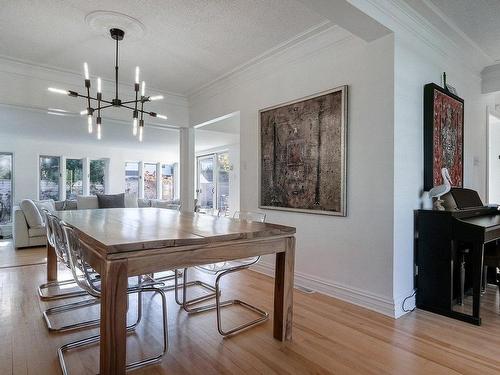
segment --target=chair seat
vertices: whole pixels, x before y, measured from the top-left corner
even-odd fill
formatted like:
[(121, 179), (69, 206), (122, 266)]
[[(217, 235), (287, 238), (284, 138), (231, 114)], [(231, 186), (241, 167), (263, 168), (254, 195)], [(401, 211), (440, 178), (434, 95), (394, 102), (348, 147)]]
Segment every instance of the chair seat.
[(260, 257), (252, 257), (250, 258), (246, 258), (237, 260), (221, 262), (212, 264), (197, 266), (194, 268), (210, 273), (215, 274), (231, 269), (241, 267), (250, 266), (254, 264), (258, 261)]
[[(139, 283), (136, 277), (128, 277), (128, 290), (135, 289), (139, 289), (143, 287), (152, 286), (164, 286), (164, 282), (159, 282), (154, 279), (148, 275), (144, 275)], [(92, 285), (97, 291), (101, 292), (101, 278), (99, 274), (94, 271), (89, 273), (90, 278)], [(86, 276), (82, 275), (80, 277), (84, 278)]]

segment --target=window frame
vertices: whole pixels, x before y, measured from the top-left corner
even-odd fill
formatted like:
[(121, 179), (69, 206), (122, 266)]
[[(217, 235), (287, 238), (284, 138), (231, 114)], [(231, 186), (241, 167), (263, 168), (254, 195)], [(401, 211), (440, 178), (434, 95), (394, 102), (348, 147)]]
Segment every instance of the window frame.
[(90, 190), (91, 188), (90, 174), (91, 166), (92, 161), (104, 161), (104, 194), (109, 194), (109, 169), (110, 159), (104, 157), (100, 158), (96, 157), (89, 157), (88, 160), (88, 172), (87, 176), (88, 186), (88, 194), (89, 196), (93, 195)]
[[(230, 155), (230, 152), (228, 148), (223, 148), (219, 149), (216, 149), (212, 151), (204, 152), (195, 155), (195, 173), (196, 177), (195, 184), (195, 196), (198, 200), (198, 194), (197, 190), (199, 189), (199, 172), (198, 174), (199, 159), (202, 158), (213, 157), (214, 163), (214, 185), (215, 189), (214, 196), (214, 207), (212, 208), (219, 210), (218, 193), (219, 195), (219, 167), (218, 156), (221, 154), (226, 154)], [(231, 209), (231, 207), (228, 208)]]
[(13, 223), (14, 212), (15, 192), (15, 154), (14, 152), (6, 151), (1, 151), (0, 155), (10, 155), (11, 157), (11, 172), (10, 170), (11, 178), (11, 189), (10, 206), (11, 210), (10, 219), (7, 223), (0, 224), (0, 228), (6, 226), (11, 226)]
[[(41, 169), (40, 160), (42, 157), (49, 158), (59, 158), (59, 173), (58, 186), (59, 186), (57, 199), (55, 201), (63, 200), (65, 192), (65, 188), (63, 178), (63, 173), (62, 169), (64, 156), (58, 155), (38, 154), (37, 161), (37, 192), (38, 200), (42, 200), (41, 197)], [(64, 170), (65, 172), (65, 165)], [(64, 194), (63, 192), (64, 189)]]

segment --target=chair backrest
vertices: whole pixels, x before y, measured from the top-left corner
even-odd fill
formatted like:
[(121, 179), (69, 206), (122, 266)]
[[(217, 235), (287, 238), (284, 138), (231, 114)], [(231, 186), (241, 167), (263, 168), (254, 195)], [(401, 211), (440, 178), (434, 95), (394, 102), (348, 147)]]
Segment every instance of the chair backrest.
[(220, 216), (220, 211), (218, 209), (212, 208), (208, 208), (210, 209), (204, 209), (200, 211), (199, 212), (199, 213), (214, 216)]
[(47, 240), (50, 246), (51, 246), (55, 248), (54, 236), (52, 227), (52, 223), (49, 217), (50, 211), (44, 208), (42, 210), (42, 214), (44, 218)]
[(232, 217), (241, 220), (259, 222), (265, 222), (266, 217), (265, 213), (249, 211), (236, 211)]
[(65, 265), (69, 266), (68, 259), (68, 252), (67, 250), (63, 232), (60, 223), (60, 219), (56, 216), (49, 212), (46, 212), (46, 226), (50, 228), (52, 235), (53, 244), (51, 244), (54, 248), (57, 256)]
[(68, 249), (69, 266), (72, 272), (74, 278), (77, 285), (91, 295), (95, 297), (100, 297), (100, 290), (94, 285), (94, 281), (90, 273), (91, 268), (86, 261), (85, 253), (82, 248), (82, 244), (77, 233), (74, 229), (63, 222), (59, 222), (64, 234), (67, 249)]

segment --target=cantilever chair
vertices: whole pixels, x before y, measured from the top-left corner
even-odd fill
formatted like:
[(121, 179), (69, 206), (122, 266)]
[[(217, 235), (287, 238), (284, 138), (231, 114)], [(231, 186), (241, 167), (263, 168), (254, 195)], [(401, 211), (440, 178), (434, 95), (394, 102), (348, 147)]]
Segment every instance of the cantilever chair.
[[(192, 306), (202, 301), (203, 297), (191, 300), (187, 300), (186, 296), (187, 274), (189, 269), (185, 268), (183, 274), (183, 282), (182, 286), (183, 290), (182, 307), (186, 312), (195, 314), (215, 309), (217, 317), (217, 326), (219, 333), (223, 336), (231, 335), (264, 322), (268, 319), (269, 315), (268, 313), (239, 299), (221, 300), (221, 294), (220, 283), (223, 276), (246, 269), (255, 264), (260, 260), (260, 256), (256, 257), (199, 266), (194, 267), (197, 269), (216, 276), (215, 287), (215, 304), (211, 304), (197, 307)], [(239, 305), (258, 314), (258, 318), (232, 328), (225, 330), (222, 323), (222, 308), (231, 305)], [(246, 221), (255, 221), (264, 222), (266, 215), (262, 213), (236, 211), (233, 218)], [(175, 278), (176, 284), (175, 292), (177, 293), (178, 282)]]
[[(62, 235), (62, 233), (56, 238), (52, 224), (55, 219), (57, 223), (59, 219), (46, 209), (44, 208), (42, 212), (45, 218), (45, 225), (48, 244), (54, 248), (58, 261), (69, 267), (67, 260), (67, 256)], [(46, 301), (83, 296), (87, 295), (85, 291), (79, 290), (73, 290), (65, 292), (61, 292), (54, 294), (46, 294), (42, 291), (57, 287), (57, 288), (69, 286), (76, 283), (72, 278), (68, 280), (60, 281), (54, 281), (42, 284), (38, 288), (38, 293), (42, 301)]]
[[(68, 251), (70, 268), (72, 272), (73, 276), (79, 287), (86, 291), (89, 295), (99, 300), (101, 295), (100, 284), (100, 280), (92, 277), (92, 269), (86, 261), (86, 253), (82, 250), (85, 244), (81, 242), (75, 230), (63, 223), (62, 224), (65, 240)], [(127, 370), (135, 369), (161, 362), (162, 359), (168, 349), (167, 307), (165, 292), (156, 285), (160, 284), (151, 278), (144, 280), (140, 276), (137, 284), (132, 282), (129, 278), (128, 295), (138, 293), (138, 304), (142, 304), (141, 294), (145, 292), (159, 293), (162, 300), (163, 328), (163, 347), (162, 352), (155, 356), (125, 365)], [(61, 368), (63, 375), (67, 375), (68, 373), (63, 354), (67, 351), (99, 342), (101, 335), (95, 335), (66, 344), (58, 348), (58, 355)], [(133, 331), (141, 320), (141, 315), (139, 315), (136, 322), (132, 325), (127, 327), (127, 331)]]
[[(100, 300), (93, 298), (83, 300), (53, 307), (49, 308), (43, 312), (43, 317), (49, 330), (58, 332), (74, 330), (78, 329), (95, 327), (99, 325), (99, 319), (88, 320), (69, 324), (61, 326), (54, 326), (49, 317), (59, 314), (98, 304)], [(45, 212), (47, 231), (49, 242), (56, 250), (59, 259), (66, 267), (70, 268), (68, 252), (65, 242), (63, 230), (61, 226), (58, 218), (49, 212)], [(74, 292), (64, 293), (65, 298), (89, 296), (87, 292), (79, 288), (79, 290)], [(77, 282), (73, 279), (65, 281), (63, 285), (67, 285), (74, 284), (78, 286)], [(98, 279), (99, 275), (95, 273), (91, 273), (94, 279)], [(64, 298), (59, 295), (56, 299)]]

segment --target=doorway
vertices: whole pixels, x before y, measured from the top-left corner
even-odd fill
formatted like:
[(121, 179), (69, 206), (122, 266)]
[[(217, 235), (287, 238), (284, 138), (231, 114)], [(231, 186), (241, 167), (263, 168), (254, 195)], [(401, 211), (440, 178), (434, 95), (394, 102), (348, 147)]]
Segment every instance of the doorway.
[(490, 112), (488, 116), (488, 203), (493, 203), (500, 204), (500, 116), (497, 115)]
[(195, 126), (195, 163), (196, 171), (195, 175), (196, 209), (200, 212), (223, 216), (230, 216), (239, 210), (240, 202), (240, 140), (239, 136), (240, 126), (240, 118), (239, 113), (233, 113)]

